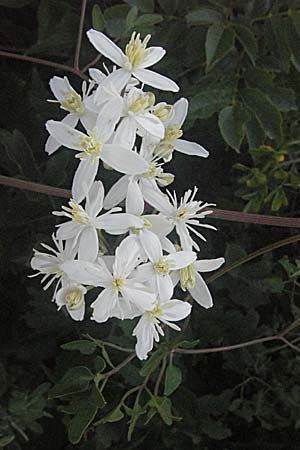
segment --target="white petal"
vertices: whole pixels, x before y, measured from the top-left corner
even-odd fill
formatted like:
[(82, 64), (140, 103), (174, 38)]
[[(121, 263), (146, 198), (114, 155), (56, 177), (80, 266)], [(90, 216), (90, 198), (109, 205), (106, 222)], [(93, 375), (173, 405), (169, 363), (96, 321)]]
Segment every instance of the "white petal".
[(148, 257), (152, 263), (154, 263), (159, 260), (162, 256), (163, 255), (162, 250), (161, 244), (159, 239), (155, 234), (148, 230), (142, 230), (140, 233), (140, 240), (143, 247)]
[(177, 252), (166, 256), (166, 258), (171, 264), (171, 270), (174, 270), (183, 268), (188, 266), (193, 263), (196, 259), (196, 253), (195, 253), (191, 251), (179, 251)]
[(160, 237), (161, 244), (164, 251), (168, 253), (175, 253), (176, 251), (176, 249), (174, 245), (171, 241), (171, 240), (166, 237)]
[(174, 105), (174, 115), (171, 122), (177, 125), (181, 128), (184, 122), (187, 115), (188, 107), (188, 100), (185, 98), (180, 98)]
[(160, 305), (162, 310), (162, 313), (160, 317), (162, 320), (166, 320), (172, 322), (181, 320), (185, 318), (190, 314), (192, 306), (187, 302), (185, 302), (178, 300), (174, 299)]
[(65, 100), (65, 96), (67, 96), (73, 92), (74, 92), (74, 90), (71, 86), (67, 77), (62, 78), (57, 76), (53, 76), (55, 77), (51, 78), (49, 83), (51, 91), (52, 91), (57, 100), (61, 101)]
[(200, 145), (196, 143), (187, 141), (182, 139), (175, 139), (173, 142), (174, 148), (182, 153), (189, 155), (199, 156), (205, 158), (209, 156), (209, 152)]
[(124, 213), (117, 213), (115, 214), (109, 214), (98, 217), (95, 221), (96, 228), (103, 229), (110, 234), (116, 235), (123, 234), (128, 232), (130, 228), (140, 228), (143, 226), (143, 222), (140, 218), (130, 214)]
[(135, 141), (136, 137), (136, 133), (137, 127), (135, 119), (132, 117), (124, 117), (121, 121), (116, 130), (115, 135), (114, 133), (113, 143), (121, 145), (131, 150), (133, 148)]
[(80, 236), (78, 251), (78, 258), (81, 260), (94, 262), (98, 254), (99, 248), (99, 244), (98, 237), (96, 229), (92, 226), (88, 226), (83, 229)]
[(142, 316), (137, 325), (133, 331), (133, 336), (136, 336), (137, 342), (135, 348), (136, 353), (138, 358), (141, 360), (147, 359), (148, 353), (152, 350), (153, 346), (154, 335), (156, 334), (155, 326), (153, 322), (149, 321), (147, 315)]
[(222, 258), (213, 259), (201, 260), (195, 261), (194, 266), (197, 271), (202, 272), (209, 272), (217, 269), (224, 264), (225, 260), (225, 259), (221, 257)]
[(115, 206), (119, 204), (125, 199), (127, 191), (129, 181), (129, 177), (127, 176), (122, 176), (111, 188), (107, 194), (104, 200), (104, 208), (106, 209), (110, 209)]
[(105, 163), (121, 173), (132, 175), (140, 174), (146, 172), (148, 165), (146, 161), (139, 155), (133, 151), (127, 149), (116, 144), (104, 144), (101, 154), (101, 158)]
[(172, 215), (173, 208), (169, 200), (167, 195), (163, 194), (159, 189), (159, 188), (152, 183), (149, 182), (147, 183), (148, 180), (143, 180), (141, 186), (142, 192), (146, 203), (150, 204), (152, 206), (156, 209), (161, 212), (166, 216)]
[(99, 52), (106, 57), (119, 66), (122, 66), (125, 55), (124, 54), (119, 47), (106, 36), (102, 33), (93, 29), (91, 29), (87, 32), (87, 36), (91, 43), (96, 49)]
[[(47, 140), (45, 146), (45, 150), (48, 155), (54, 154), (53, 153), (57, 150), (58, 150), (61, 145), (54, 137), (50, 135)], [(77, 125), (78, 121), (78, 116), (77, 116), (73, 114), (69, 114), (63, 118), (61, 122), (68, 125), (73, 128)]]
[(119, 277), (124, 278), (128, 277), (133, 270), (137, 266), (140, 253), (139, 246), (134, 236), (127, 236), (121, 243), (117, 248), (115, 252), (115, 262), (113, 268), (113, 272), (115, 277)]
[(65, 272), (70, 279), (83, 284), (87, 285), (107, 287), (111, 282), (112, 277), (105, 265), (94, 264), (90, 262), (75, 260), (77, 261), (66, 261), (61, 265), (61, 269)]
[(133, 73), (133, 75), (143, 83), (150, 86), (166, 91), (178, 92), (179, 91), (179, 87), (175, 82), (168, 78), (162, 75), (147, 69), (136, 69)]
[(100, 181), (95, 181), (92, 186), (88, 193), (86, 201), (85, 209), (87, 213), (90, 217), (96, 217), (102, 209), (103, 207), (104, 191), (104, 187), (102, 182)]
[(188, 289), (193, 298), (197, 301), (196, 302), (205, 308), (209, 308), (213, 306), (213, 302), (212, 297), (208, 288), (205, 282), (199, 273), (195, 272), (195, 286), (192, 288)]
[(156, 283), (158, 296), (159, 298), (165, 300), (163, 301), (168, 300), (172, 297), (174, 288), (172, 279), (171, 279), (170, 275), (156, 275)]
[(137, 216), (141, 216), (143, 214), (144, 208), (144, 199), (142, 193), (136, 180), (132, 179), (131, 179), (129, 183), (127, 192), (126, 201), (126, 212)]
[(146, 289), (144, 285), (137, 283), (133, 283), (132, 280), (127, 280), (124, 286), (121, 290), (123, 297), (125, 298), (139, 308), (142, 313), (153, 309), (156, 300), (156, 296), (154, 293), (150, 292)]
[(118, 299), (117, 293), (110, 289), (104, 289), (97, 298), (91, 305), (93, 309), (93, 313), (92, 318), (97, 322), (102, 323), (108, 320), (111, 316), (112, 311), (115, 307), (116, 303)]
[(86, 137), (86, 135), (77, 130), (76, 130), (62, 122), (52, 120), (46, 121), (46, 129), (55, 140), (66, 147), (71, 149), (78, 150), (83, 150), (80, 146), (80, 138)]
[(183, 250), (185, 250), (189, 251), (192, 249), (193, 245), (193, 241), (189, 234), (188, 229), (187, 229), (185, 224), (183, 223), (177, 223), (176, 226), (176, 231), (180, 239), (180, 244)]
[(162, 59), (166, 52), (166, 50), (161, 47), (149, 47), (147, 50), (147, 55), (139, 66), (141, 69), (149, 67), (155, 64)]
[(121, 92), (124, 87), (125, 87), (131, 76), (130, 72), (123, 69), (117, 69), (110, 74), (106, 78), (97, 89), (95, 95), (95, 101), (97, 104), (101, 104), (111, 98), (111, 93), (107, 92), (111, 90), (112, 85), (116, 91)]
[(94, 68), (90, 68), (89, 70), (89, 74), (90, 78), (92, 78), (97, 84), (101, 84), (102, 82), (106, 77), (106, 76), (103, 72), (98, 69)]
[(74, 176), (73, 180), (72, 189), (72, 196), (75, 201), (79, 203), (85, 198), (93, 183), (98, 170), (99, 164), (99, 160), (92, 161), (87, 159), (88, 160), (82, 160), (79, 164)]
[(152, 136), (158, 139), (162, 139), (164, 136), (165, 130), (164, 126), (158, 117), (148, 112), (146, 114), (140, 115), (135, 116), (135, 119), (142, 131), (147, 132)]
[(143, 216), (151, 223), (151, 231), (155, 234), (161, 238), (170, 234), (174, 227), (174, 226), (170, 221), (160, 214), (150, 214), (152, 215), (147, 215)]
[(117, 97), (114, 97), (106, 103), (100, 111), (96, 123), (96, 130), (99, 140), (103, 143), (107, 142), (111, 136), (117, 123), (120, 119), (123, 103), (121, 98)]
[(154, 276), (155, 278), (155, 273), (153, 269), (153, 265), (151, 262), (140, 265), (137, 269), (134, 275), (135, 279), (136, 279), (141, 282), (150, 281)]
[(82, 225), (77, 222), (70, 220), (72, 221), (69, 221), (59, 225), (57, 232), (57, 238), (61, 240), (65, 240), (70, 239), (76, 236), (80, 233), (82, 229)]
[(66, 306), (66, 308), (69, 314), (73, 320), (77, 321), (81, 321), (84, 319), (85, 311), (85, 303), (84, 300), (78, 309), (71, 309)]
[[(85, 129), (86, 131), (91, 130), (93, 130), (96, 124), (97, 115), (98, 111), (97, 112), (93, 111), (91, 111), (85, 108), (85, 112), (81, 115), (80, 116), (80, 121)], [(88, 103), (86, 99), (84, 103)]]

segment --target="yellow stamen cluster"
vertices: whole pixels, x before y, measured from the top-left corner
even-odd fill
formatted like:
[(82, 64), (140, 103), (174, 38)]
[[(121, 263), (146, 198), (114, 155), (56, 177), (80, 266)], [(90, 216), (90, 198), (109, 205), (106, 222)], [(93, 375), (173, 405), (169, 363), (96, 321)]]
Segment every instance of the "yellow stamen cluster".
[(67, 212), (66, 216), (79, 223), (84, 224), (88, 224), (90, 220), (89, 216), (88, 215), (85, 211), (82, 206), (81, 206), (73, 200), (71, 199), (69, 202), (69, 207), (63, 206), (62, 207), (63, 210)]
[(157, 117), (163, 122), (165, 122), (170, 119), (173, 113), (173, 106), (165, 103), (159, 103), (153, 108), (152, 113)]
[(136, 113), (143, 112), (153, 106), (155, 102), (155, 98), (154, 94), (150, 92), (144, 93), (141, 92), (136, 96), (135, 97), (131, 103), (128, 109), (129, 112)]
[(186, 220), (188, 212), (188, 208), (186, 207), (181, 207), (177, 210), (176, 214), (176, 218), (179, 220), (184, 220), (182, 221)]
[(64, 92), (64, 100), (60, 102), (61, 106), (61, 108), (71, 113), (76, 114), (82, 114), (84, 111), (84, 106), (82, 102), (81, 96), (78, 94), (73, 90), (70, 92)]
[(122, 278), (114, 277), (116, 278), (113, 278), (112, 282), (112, 286), (113, 290), (118, 291), (123, 287), (124, 283), (124, 279)]
[(171, 154), (174, 148), (173, 141), (179, 138), (184, 134), (179, 126), (172, 124), (174, 125), (170, 125), (166, 128), (164, 137), (156, 147), (154, 151), (154, 155), (159, 155), (165, 158), (168, 158)]
[(137, 68), (143, 60), (147, 53), (146, 48), (147, 44), (151, 37), (151, 35), (147, 35), (142, 42), (139, 33), (134, 32), (132, 35), (130, 40), (125, 49), (125, 54), (127, 58), (125, 64), (129, 63), (128, 70), (133, 70)]
[(170, 263), (166, 260), (164, 258), (160, 258), (153, 266), (154, 271), (159, 274), (165, 275), (169, 274), (170, 268)]
[(65, 302), (69, 309), (74, 310), (78, 309), (81, 305), (84, 300), (84, 296), (80, 289), (72, 288), (67, 291), (65, 295)]
[(90, 160), (98, 159), (99, 156), (102, 148), (102, 144), (96, 138), (94, 132), (92, 132), (88, 131), (88, 136), (80, 137), (80, 143), (79, 141), (80, 146), (83, 150), (83, 151), (77, 154), (76, 157), (82, 159), (92, 159)]
[(152, 226), (151, 222), (144, 217), (141, 217), (141, 218), (143, 221), (143, 227), (137, 228), (139, 227), (130, 227), (129, 230), (132, 233), (136, 234), (140, 231), (144, 229), (148, 229), (153, 227)]
[(185, 291), (189, 288), (193, 288), (195, 285), (195, 270), (193, 265), (190, 265), (186, 267), (181, 269), (180, 270), (180, 281), (182, 290)]
[(181, 137), (182, 137), (183, 133), (183, 132), (179, 126), (174, 124), (173, 124), (171, 125), (170, 125), (166, 128), (165, 133), (164, 140), (167, 141), (172, 141)]

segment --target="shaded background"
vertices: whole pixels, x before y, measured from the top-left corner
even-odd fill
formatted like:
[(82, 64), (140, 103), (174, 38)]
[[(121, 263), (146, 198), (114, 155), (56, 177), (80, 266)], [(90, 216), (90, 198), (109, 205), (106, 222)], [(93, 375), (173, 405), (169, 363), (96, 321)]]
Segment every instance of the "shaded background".
[[(180, 194), (197, 184), (200, 199), (216, 203), (220, 208), (293, 217), (299, 216), (299, 181), (298, 166), (300, 134), (299, 126), (300, 78), (300, 18), (298, 1), (153, 0), (99, 1), (89, 0), (83, 30), (93, 27), (105, 32), (123, 48), (133, 30), (152, 35), (152, 44), (166, 47), (167, 55), (154, 69), (175, 80), (181, 87), (180, 94), (158, 93), (158, 98), (172, 103), (183, 94), (190, 100), (190, 110), (185, 128), (185, 138), (201, 143), (211, 154), (207, 160), (176, 154), (167, 168), (177, 176), (172, 187)], [(100, 326), (89, 322), (75, 323), (51, 302), (51, 292), (43, 292), (37, 279), (28, 279), (32, 249), (42, 242), (49, 242), (57, 219), (50, 212), (61, 208), (61, 199), (4, 187), (0, 187), (1, 216), (1, 328), (0, 394), (1, 398), (0, 445), (9, 449), (67, 449), (75, 447), (68, 442), (65, 426), (69, 420), (61, 411), (60, 401), (47, 401), (48, 388), (71, 366), (93, 364), (92, 357), (62, 350), (59, 345), (80, 337), (84, 333), (133, 346), (131, 335), (132, 323), (111, 322)], [(77, 447), (81, 450), (98, 449), (192, 449), (211, 450), (298, 449), (300, 420), (299, 356), (290, 349), (261, 346), (216, 355), (176, 356), (176, 364), (183, 372), (183, 385), (172, 395), (173, 413), (183, 418), (168, 427), (156, 415), (147, 426), (142, 417), (137, 424), (132, 441), (128, 444), (126, 420), (91, 428)], [(186, 339), (199, 339), (198, 347), (227, 345), (279, 332), (299, 315), (298, 248), (296, 243), (253, 261), (214, 282), (211, 287), (216, 305), (209, 311), (195, 306)], [(49, 67), (11, 59), (0, 53), (1, 74), (0, 159), (1, 174), (64, 188), (70, 187), (76, 164), (72, 152), (62, 149), (50, 158), (44, 152), (46, 119), (63, 117), (58, 107), (45, 101), (52, 96), (47, 83), (53, 75), (68, 76), (73, 86), (80, 90), (81, 79), (74, 74)], [(81, 4), (80, 0), (0, 0), (0, 50), (40, 58), (73, 67)], [(295, 234), (296, 230), (211, 220), (219, 232), (206, 232), (208, 242), (201, 246), (202, 257), (226, 256), (227, 264), (265, 245)], [(124, 390), (141, 382), (139, 362), (133, 362), (106, 388), (106, 399), (112, 403)], [(97, 56), (84, 34), (80, 62), (81, 69)], [(115, 175), (103, 169), (99, 175), (107, 187), (113, 183)], [(118, 360), (119, 355), (112, 352), (112, 359)], [(291, 338), (298, 339), (297, 329)]]

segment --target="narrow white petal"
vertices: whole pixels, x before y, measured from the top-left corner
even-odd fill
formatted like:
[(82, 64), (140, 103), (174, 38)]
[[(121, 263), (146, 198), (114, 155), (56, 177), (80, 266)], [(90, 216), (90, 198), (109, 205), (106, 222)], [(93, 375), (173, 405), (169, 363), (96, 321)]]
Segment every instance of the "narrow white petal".
[(196, 143), (187, 141), (182, 139), (174, 139), (173, 144), (175, 149), (180, 152), (188, 155), (204, 157), (205, 158), (209, 156), (209, 152), (200, 145)]
[(111, 188), (107, 194), (104, 200), (104, 208), (106, 209), (110, 209), (115, 206), (119, 204), (125, 199), (127, 191), (129, 181), (129, 177), (127, 176), (122, 176)]
[(119, 66), (122, 66), (124, 57), (125, 56), (119, 47), (106, 36), (102, 33), (93, 29), (91, 29), (87, 32), (87, 36), (91, 43), (96, 49), (100, 53), (115, 63)]
[(99, 105), (107, 101), (111, 98), (111, 94), (108, 92), (112, 85), (117, 92), (121, 92), (128, 82), (131, 76), (130, 72), (123, 69), (117, 69), (107, 76), (105, 79), (97, 89), (95, 95), (95, 102)]
[(193, 298), (197, 301), (196, 302), (205, 308), (209, 308), (213, 306), (213, 302), (212, 297), (208, 288), (205, 282), (199, 273), (195, 272), (195, 286), (192, 288), (188, 289)]
[(140, 309), (141, 313), (152, 310), (156, 299), (156, 295), (146, 290), (146, 289), (142, 284), (129, 282), (131, 280), (127, 280), (126, 284), (121, 290), (123, 297)]
[(187, 229), (185, 224), (183, 223), (177, 223), (176, 226), (176, 231), (180, 239), (180, 244), (183, 250), (187, 250), (188, 251), (192, 250), (193, 245), (193, 241), (189, 234), (188, 229)]
[(156, 283), (158, 296), (159, 298), (164, 300), (168, 300), (172, 297), (174, 288), (173, 282), (170, 276), (171, 275), (156, 275)]
[(85, 311), (85, 302), (83, 301), (81, 305), (78, 309), (71, 309), (66, 306), (66, 308), (69, 314), (73, 320), (77, 321), (81, 321), (84, 319)]
[(165, 258), (171, 263), (171, 270), (174, 270), (183, 268), (188, 266), (193, 263), (196, 259), (196, 253), (195, 253), (191, 251), (179, 251), (177, 252), (169, 255)]
[(156, 333), (155, 326), (153, 322), (149, 321), (147, 316), (143, 315), (139, 321), (137, 325), (133, 331), (133, 335), (137, 337), (137, 342), (135, 348), (136, 353), (138, 358), (141, 360), (147, 359), (148, 353), (152, 350), (153, 346), (154, 336)]
[(123, 103), (121, 97), (114, 97), (106, 103), (100, 111), (96, 123), (96, 131), (100, 141), (104, 143), (108, 141), (114, 131), (116, 125), (120, 118), (122, 110)]
[(168, 78), (162, 75), (147, 69), (136, 69), (133, 73), (133, 75), (143, 83), (161, 90), (166, 91), (178, 92), (179, 91), (179, 87), (175, 82)]
[(153, 265), (150, 261), (149, 263), (141, 264), (143, 265), (138, 266), (134, 275), (135, 279), (136, 279), (141, 282), (150, 281), (154, 276), (155, 278), (155, 273), (153, 269)]
[(113, 138), (113, 142), (114, 144), (118, 144), (131, 150), (133, 147), (135, 142), (136, 136), (137, 125), (135, 119), (132, 117), (124, 117), (121, 121), (117, 128)]
[(155, 64), (163, 58), (166, 53), (166, 50), (161, 47), (149, 47), (147, 50), (147, 55), (139, 66), (141, 69), (149, 67)]
[(185, 318), (190, 314), (192, 306), (187, 302), (185, 302), (178, 300), (174, 299), (167, 302), (163, 303), (160, 305), (162, 310), (161, 319), (164, 320), (171, 321), (169, 322), (177, 321), (181, 320)]
[(146, 229), (140, 232), (140, 240), (143, 247), (148, 257), (152, 263), (154, 263), (159, 260), (162, 256), (163, 255), (162, 250), (161, 244), (159, 239), (155, 234), (150, 231)]
[(141, 216), (143, 214), (144, 208), (144, 199), (141, 191), (139, 187), (138, 183), (135, 179), (131, 179), (129, 183), (127, 192), (126, 201), (126, 212), (137, 216)]
[(67, 77), (62, 78), (57, 76), (55, 76), (51, 78), (49, 82), (50, 88), (57, 100), (62, 101), (66, 99), (64, 98), (73, 92), (74, 92), (74, 90), (71, 86), (69, 82)]
[(93, 313), (92, 317), (96, 322), (103, 323), (109, 319), (118, 299), (117, 293), (116, 293), (111, 289), (108, 288), (103, 290), (96, 299), (91, 305), (93, 309)]
[(123, 234), (128, 232), (130, 228), (140, 228), (144, 225), (142, 219), (131, 214), (123, 213), (118, 213), (114, 214), (109, 214), (98, 217), (95, 221), (96, 228), (103, 229), (110, 234), (116, 235)]
[[(151, 223), (151, 231), (155, 234), (161, 238), (170, 234), (174, 227), (174, 226), (170, 221), (160, 214), (150, 214), (152, 215), (147, 215), (143, 216)], [(174, 250), (170, 251), (173, 252)]]
[(172, 215), (173, 208), (169, 200), (167, 195), (163, 194), (159, 189), (159, 188), (152, 183), (147, 183), (148, 180), (143, 180), (141, 186), (142, 192), (146, 203), (150, 204), (152, 206), (166, 216)]
[(114, 144), (105, 144), (101, 153), (101, 158), (105, 163), (113, 168), (118, 171), (125, 174), (134, 175), (143, 173), (147, 171), (148, 165), (146, 161), (139, 155), (133, 151), (127, 149), (118, 145)]
[(75, 260), (77, 261), (66, 261), (61, 265), (61, 269), (65, 272), (70, 279), (82, 284), (96, 286), (107, 286), (111, 281), (111, 274), (109, 274), (108, 270), (98, 264), (94, 264), (90, 262)]
[(71, 220), (71, 221), (66, 222), (59, 225), (58, 229), (56, 234), (58, 239), (63, 240), (71, 239), (79, 234), (82, 228), (82, 225), (77, 222)]
[(89, 70), (89, 74), (90, 78), (92, 78), (97, 84), (101, 84), (106, 77), (106, 76), (103, 72), (98, 69), (94, 68), (90, 68)]
[(136, 116), (135, 119), (137, 123), (142, 130), (143, 131), (148, 133), (152, 136), (158, 139), (163, 139), (165, 131), (164, 125), (163, 124), (158, 117), (155, 116), (155, 115), (148, 112), (142, 115)]
[(98, 170), (99, 164), (99, 160), (92, 161), (88, 160), (82, 160), (79, 164), (74, 176), (73, 180), (72, 189), (72, 196), (75, 201), (79, 203), (85, 198), (93, 183)]
[[(48, 155), (50, 155), (60, 148), (61, 144), (52, 136), (50, 135), (47, 140), (45, 146), (45, 150)], [(78, 116), (77, 116), (73, 114), (67, 114), (62, 120), (61, 122), (73, 128), (77, 125), (78, 121)]]
[(186, 118), (188, 109), (188, 100), (185, 98), (180, 98), (174, 105), (174, 115), (172, 119), (172, 123), (179, 126), (181, 128)]
[(140, 249), (138, 244), (134, 236), (127, 236), (121, 243), (117, 248), (115, 252), (115, 261), (113, 269), (114, 276), (124, 278), (128, 277), (135, 268), (137, 266), (140, 253)]
[(104, 187), (102, 182), (100, 181), (96, 181), (92, 184), (91, 188), (88, 193), (86, 201), (85, 209), (87, 213), (90, 217), (96, 217), (102, 209), (103, 207), (104, 191)]
[(217, 269), (224, 264), (225, 260), (223, 257), (215, 259), (201, 260), (195, 261), (194, 266), (197, 271), (202, 272), (209, 272)]
[(81, 150), (80, 143), (80, 138), (84, 138), (86, 135), (77, 130), (74, 129), (68, 125), (67, 125), (62, 122), (52, 120), (46, 121), (46, 128), (50, 135), (58, 142), (68, 148), (76, 150)]
[(98, 254), (99, 248), (99, 244), (98, 237), (96, 229), (92, 226), (88, 226), (83, 229), (80, 236), (78, 251), (78, 258), (81, 260), (94, 262)]

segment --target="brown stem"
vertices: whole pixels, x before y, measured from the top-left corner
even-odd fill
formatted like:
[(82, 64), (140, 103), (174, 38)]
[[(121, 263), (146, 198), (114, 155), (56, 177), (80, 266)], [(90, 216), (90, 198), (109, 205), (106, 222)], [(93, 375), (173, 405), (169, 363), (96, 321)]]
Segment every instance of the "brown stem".
[(117, 366), (112, 369), (108, 372), (104, 374), (104, 378), (107, 379), (111, 377), (113, 375), (118, 372), (125, 366), (133, 359), (136, 357), (136, 352), (132, 353), (126, 358)]
[(7, 57), (7, 58), (19, 60), (41, 65), (52, 67), (61, 70), (70, 72), (74, 74), (87, 81), (89, 81), (89, 78), (81, 72), (81, 71), (69, 66), (62, 64), (38, 58), (33, 57), (5, 51), (0, 51), (0, 56)]
[(154, 390), (154, 395), (157, 396), (159, 392), (159, 389), (161, 381), (165, 371), (166, 365), (166, 357), (164, 357), (162, 361), (161, 368), (157, 378)]
[[(277, 226), (293, 228), (300, 228), (300, 219), (295, 218), (275, 217), (263, 215), (243, 213), (242, 212), (217, 209), (212, 214), (213, 218), (232, 221), (236, 221), (248, 223), (253, 223), (263, 225)], [(71, 194), (71, 191), (42, 184), (17, 179), (12, 177), (2, 176), (0, 174), (0, 184), (24, 190), (28, 190), (54, 196), (66, 198), (70, 198)]]
[(83, 31), (85, 15), (86, 10), (87, 0), (82, 0), (82, 2), (80, 20), (78, 32), (77, 42), (74, 59), (74, 68), (76, 71), (80, 71), (79, 64), (80, 56), (80, 52), (81, 48)]
[(266, 246), (238, 260), (218, 271), (214, 274), (207, 278), (206, 283), (210, 283), (218, 278), (231, 271), (237, 268), (243, 264), (255, 258), (263, 255), (276, 249), (286, 245), (294, 243), (300, 240), (300, 235), (296, 235), (276, 242), (272, 244)]

